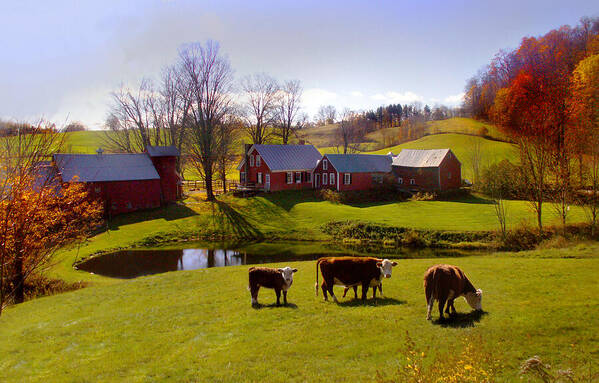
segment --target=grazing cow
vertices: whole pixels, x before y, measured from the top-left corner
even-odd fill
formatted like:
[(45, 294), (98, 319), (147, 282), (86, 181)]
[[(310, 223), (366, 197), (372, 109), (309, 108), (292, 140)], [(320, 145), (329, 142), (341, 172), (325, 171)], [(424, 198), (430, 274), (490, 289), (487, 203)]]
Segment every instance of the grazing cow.
[(261, 286), (262, 287), (274, 289), (277, 297), (277, 306), (280, 306), (280, 295), (282, 290), (283, 294), (284, 304), (287, 305), (287, 292), (293, 282), (293, 273), (297, 272), (297, 269), (288, 267), (282, 268), (250, 267), (249, 270), (249, 287), (251, 295), (251, 299), (252, 305), (258, 305), (258, 292)]
[(449, 265), (436, 265), (429, 268), (425, 274), (424, 279), (424, 286), (427, 304), (427, 320), (431, 320), (431, 313), (433, 305), (435, 299), (438, 300), (438, 304), (440, 319), (443, 319), (443, 308), (447, 300), (447, 306), (445, 313), (450, 314), (450, 307), (453, 314), (457, 313), (454, 306), (454, 301), (457, 297), (464, 296), (469, 305), (476, 310), (482, 310), (482, 290), (475, 288), (465, 275), (462, 270), (455, 266)]
[[(369, 257), (328, 257), (318, 259), (316, 266), (316, 295), (318, 295), (318, 268), (320, 267), (323, 279), (321, 286), (325, 301), (328, 300), (327, 292), (332, 296), (335, 302), (339, 302), (338, 301), (333, 291), (333, 285), (351, 286), (362, 285), (362, 300), (366, 300), (366, 294), (373, 281), (378, 281), (377, 286), (384, 275), (387, 279), (391, 277), (392, 267), (397, 265), (397, 262)], [(377, 297), (374, 289), (373, 298)]]

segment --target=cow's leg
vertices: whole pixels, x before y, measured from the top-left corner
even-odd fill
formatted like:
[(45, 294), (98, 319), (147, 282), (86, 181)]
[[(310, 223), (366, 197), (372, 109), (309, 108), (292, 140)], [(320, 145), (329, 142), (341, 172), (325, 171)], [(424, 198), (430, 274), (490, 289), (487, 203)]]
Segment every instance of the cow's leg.
[(322, 293), (323, 291), (324, 300), (327, 301), (328, 301), (327, 286), (325, 281), (323, 281), (321, 285)]
[(279, 306), (280, 306), (280, 300), (281, 290), (277, 288), (275, 288), (276, 298), (277, 298), (276, 305)]
[(322, 283), (325, 283), (327, 288), (328, 293), (330, 294), (333, 299), (335, 303), (338, 303), (338, 300), (335, 295), (333, 290), (334, 284), (334, 279), (332, 278), (328, 279), (327, 279)]
[(348, 291), (350, 287), (346, 287), (348, 286), (344, 287), (343, 299), (344, 298), (345, 298)]
[(433, 319), (432, 318), (431, 313), (433, 308), (434, 300), (434, 299), (431, 295), (429, 298), (428, 296), (427, 309), (427, 315), (426, 319), (429, 320)]
[(454, 305), (454, 300), (456, 299), (450, 299), (449, 298), (447, 307), (446, 312), (449, 315), (455, 315), (456, 313), (456, 311)]
[(440, 296), (438, 300), (439, 301), (438, 305), (440, 320), (444, 320), (443, 311), (447, 298), (446, 296)]
[(251, 295), (251, 299), (252, 305), (258, 305), (258, 292), (260, 288), (260, 286), (258, 285), (251, 285), (250, 288)]
[(354, 299), (356, 299), (359, 297), (357, 296), (358, 286), (356, 285), (353, 286), (354, 295)]
[(284, 304), (285, 305), (289, 304), (287, 302), (287, 291), (285, 290), (283, 290), (283, 294)]
[(383, 298), (382, 284), (382, 283), (378, 285), (379, 290), (381, 298), (382, 296)]
[(373, 299), (376, 299), (376, 296), (377, 286), (374, 286), (373, 289)]
[(367, 293), (369, 289), (370, 281), (367, 281), (362, 283), (362, 299), (364, 302), (367, 298)]

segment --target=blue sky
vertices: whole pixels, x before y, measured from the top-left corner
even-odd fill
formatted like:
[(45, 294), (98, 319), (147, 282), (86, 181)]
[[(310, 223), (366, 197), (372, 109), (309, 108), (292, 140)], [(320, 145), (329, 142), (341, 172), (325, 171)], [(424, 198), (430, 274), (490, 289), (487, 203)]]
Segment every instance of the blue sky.
[(132, 1), (0, 0), (0, 117), (21, 120), (32, 120), (43, 117), (59, 122), (80, 120), (94, 128), (100, 128), (106, 116), (111, 91), (123, 83), (134, 85), (143, 77), (157, 76), (161, 67), (174, 61), (178, 48), (182, 43), (212, 39), (219, 41), (223, 52), (227, 54), (238, 78), (251, 73), (265, 72), (280, 80), (300, 79), (304, 88), (303, 109), (311, 116), (322, 103), (362, 110), (390, 103), (418, 101), (432, 105), (436, 103), (454, 104), (458, 102), (467, 78), (488, 62), (498, 50), (516, 47), (523, 36), (540, 35), (563, 24), (575, 25), (582, 16), (599, 16), (597, 1), (415, 1), (206, 1), (162, 0)]

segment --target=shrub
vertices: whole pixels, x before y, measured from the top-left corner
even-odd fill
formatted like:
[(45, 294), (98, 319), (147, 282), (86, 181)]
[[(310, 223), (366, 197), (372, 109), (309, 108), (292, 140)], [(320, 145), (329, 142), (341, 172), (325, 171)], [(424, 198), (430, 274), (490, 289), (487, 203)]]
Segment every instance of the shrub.
[(323, 189), (319, 191), (320, 198), (327, 201), (338, 204), (342, 203), (344, 199), (342, 194), (341, 193), (331, 189)]
[(438, 196), (434, 193), (424, 192), (417, 192), (417, 193), (413, 195), (410, 199), (410, 200), (415, 201), (432, 201), (436, 199), (437, 197)]

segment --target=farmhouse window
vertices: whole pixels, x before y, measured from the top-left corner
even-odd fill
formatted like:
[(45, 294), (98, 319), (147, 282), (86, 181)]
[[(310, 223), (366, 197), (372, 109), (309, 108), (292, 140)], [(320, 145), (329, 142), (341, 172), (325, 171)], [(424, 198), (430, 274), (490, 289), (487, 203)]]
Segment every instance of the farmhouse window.
[(323, 170), (328, 170), (328, 161), (329, 160), (325, 159), (323, 161)]
[(254, 156), (252, 155), (249, 156), (250, 162), (250, 167), (253, 167), (254, 165)]
[(101, 188), (100, 187), (96, 187), (95, 190), (95, 192), (99, 194), (101, 192)]
[(398, 183), (401, 184), (403, 184), (403, 178), (401, 177), (398, 178)]
[(262, 184), (262, 174), (263, 173), (259, 172), (257, 174), (257, 182), (258, 184)]
[(451, 179), (451, 175), (452, 176), (450, 171), (448, 174), (448, 179)]
[(244, 184), (245, 182), (246, 184), (246, 174), (245, 172), (241, 172), (240, 175), (240, 183)]
[(330, 185), (334, 185), (335, 183), (335, 178), (334, 173), (330, 173), (329, 176), (330, 181)]
[(307, 182), (311, 183), (312, 181), (312, 174), (307, 172), (306, 174), (305, 181), (306, 182)]
[(261, 159), (260, 155), (256, 155), (256, 167), (260, 167), (261, 165)]
[(383, 179), (382, 175), (378, 174), (374, 174), (373, 173), (372, 178), (373, 183), (382, 183)]
[(415, 179), (410, 179), (410, 185), (415, 185)]
[(292, 184), (293, 182), (293, 173), (291, 172), (287, 172), (286, 175), (286, 183), (288, 184)]
[(327, 173), (323, 173), (322, 178), (323, 176), (323, 185), (327, 185), (328, 183), (328, 175)]
[(295, 182), (297, 183), (301, 183), (301, 172), (296, 172), (295, 177)]
[(351, 173), (344, 173), (344, 184), (346, 185), (350, 185), (351, 183)]

